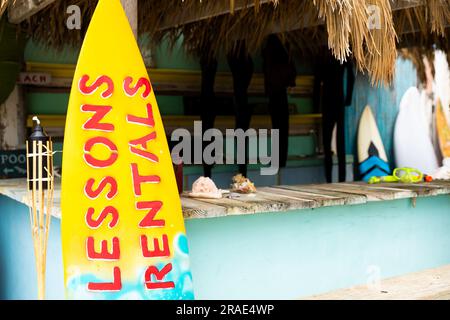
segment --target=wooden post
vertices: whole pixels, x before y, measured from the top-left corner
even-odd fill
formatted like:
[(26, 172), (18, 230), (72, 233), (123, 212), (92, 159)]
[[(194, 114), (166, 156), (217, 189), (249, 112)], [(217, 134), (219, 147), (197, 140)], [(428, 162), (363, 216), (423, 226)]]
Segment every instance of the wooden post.
[(16, 0), (14, 1), (10, 1), (11, 4), (9, 10), (9, 22), (16, 24), (20, 23), (46, 7), (54, 2), (56, 0)]
[(8, 98), (3, 104), (0, 104), (0, 150), (9, 150), (16, 149), (23, 146), (25, 144), (26, 134), (25, 115), (25, 111), (22, 91), (21, 87), (16, 85), (13, 91)]
[[(121, 0), (122, 5), (127, 16), (134, 35), (137, 41), (138, 39), (138, 0)], [(143, 48), (145, 49), (140, 48), (143, 56), (144, 61), (147, 67), (155, 68), (156, 65), (153, 53), (155, 48)]]
[(127, 16), (134, 35), (137, 40), (138, 22), (138, 0), (121, 0), (122, 5)]

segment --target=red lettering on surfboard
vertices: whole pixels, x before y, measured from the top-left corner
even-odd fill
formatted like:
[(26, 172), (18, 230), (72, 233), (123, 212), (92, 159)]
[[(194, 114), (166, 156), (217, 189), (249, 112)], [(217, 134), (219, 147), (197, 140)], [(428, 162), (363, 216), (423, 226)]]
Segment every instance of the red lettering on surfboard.
[(118, 185), (116, 179), (110, 176), (105, 176), (107, 177), (102, 178), (97, 188), (94, 188), (95, 179), (94, 178), (90, 178), (86, 183), (84, 190), (87, 197), (91, 199), (96, 199), (105, 189), (108, 185), (110, 186), (110, 190), (107, 192), (106, 197), (109, 200), (111, 200), (117, 195), (118, 191)]
[(101, 252), (95, 252), (94, 237), (91, 236), (87, 238), (86, 245), (88, 259), (95, 260), (120, 260), (120, 246), (118, 237), (113, 237), (112, 242), (112, 250), (110, 253), (108, 250), (108, 240), (101, 240)]
[(140, 237), (140, 241), (142, 253), (143, 257), (149, 258), (162, 257), (169, 257), (170, 255), (170, 249), (167, 235), (163, 233), (162, 238), (162, 248), (160, 247), (160, 243), (158, 238), (153, 238), (153, 250), (149, 249), (148, 244), (148, 240), (146, 235), (141, 235)]
[(154, 282), (152, 279), (152, 275), (159, 281), (163, 280), (166, 275), (172, 270), (172, 265), (173, 264), (169, 263), (166, 265), (160, 270), (155, 266), (149, 266), (146, 271), (144, 279), (146, 288), (150, 290), (159, 289), (165, 289), (174, 288), (175, 286), (174, 282), (172, 281), (160, 282)]
[(123, 84), (123, 88), (126, 95), (130, 97), (134, 97), (139, 89), (144, 86), (145, 88), (141, 95), (141, 97), (145, 99), (146, 98), (150, 95), (152, 88), (150, 82), (147, 78), (143, 78), (143, 77), (139, 78), (135, 86), (131, 87), (130, 87), (133, 81), (133, 77), (126, 77), (124, 80)]
[(142, 219), (139, 223), (139, 227), (144, 228), (160, 227), (164, 227), (166, 225), (166, 221), (164, 219), (156, 220), (155, 221), (155, 217), (161, 209), (163, 204), (162, 201), (138, 201), (140, 202), (136, 202), (136, 209), (141, 210), (148, 210), (147, 214)]
[[(150, 134), (146, 135), (143, 137), (133, 140), (129, 141), (130, 151), (133, 153), (146, 159), (156, 163), (159, 162), (159, 158), (154, 154), (146, 150), (147, 148), (147, 142), (151, 141), (155, 139), (156, 139), (156, 132), (151, 132)], [(136, 146), (140, 146), (142, 148), (136, 148)]]
[(113, 270), (113, 282), (107, 283), (99, 283), (89, 282), (87, 287), (89, 291), (119, 291), (122, 289), (121, 274), (120, 268), (116, 266)]
[(134, 146), (141, 146), (141, 148), (146, 149), (147, 149), (147, 142), (151, 141), (156, 139), (157, 135), (156, 132), (151, 132), (151, 133), (140, 138), (132, 140), (129, 141), (129, 145)]
[(148, 212), (140, 222), (138, 227), (144, 228), (157, 227), (161, 227), (165, 226), (165, 220), (161, 219), (159, 220), (155, 220), (155, 217), (157, 213), (161, 210), (163, 203), (162, 201), (141, 201), (136, 203), (136, 208), (139, 210), (148, 210)]
[(133, 147), (130, 147), (130, 151), (135, 154), (143, 158), (155, 163), (159, 162), (159, 158), (154, 154), (148, 151)]
[(138, 166), (136, 163), (132, 163), (131, 166), (133, 184), (133, 188), (135, 196), (142, 195), (141, 184), (144, 183), (159, 183), (161, 178), (157, 175), (150, 175), (144, 176), (140, 175), (138, 170)]
[(147, 111), (147, 117), (144, 118), (133, 115), (127, 115), (127, 121), (130, 123), (147, 126), (153, 128), (155, 123), (154, 122), (152, 107), (150, 103), (148, 103), (146, 107)]
[(111, 78), (107, 76), (103, 75), (98, 77), (91, 85), (86, 85), (90, 78), (89, 75), (83, 75), (80, 79), (78, 85), (79, 90), (82, 94), (86, 95), (90, 95), (94, 93), (98, 88), (104, 84), (106, 84), (107, 88), (101, 93), (101, 97), (107, 99), (105, 98), (109, 98), (113, 94), (114, 90), (114, 84)]
[[(84, 159), (87, 164), (95, 168), (103, 168), (111, 166), (118, 158), (117, 147), (112, 141), (105, 137), (97, 136), (90, 139), (86, 141), (84, 148)], [(96, 159), (91, 155), (89, 153), (95, 144), (105, 145), (111, 152), (109, 158), (105, 160)]]
[(111, 216), (111, 220), (108, 225), (109, 228), (112, 228), (117, 225), (119, 218), (119, 213), (117, 209), (115, 207), (111, 206), (106, 206), (101, 212), (98, 218), (94, 218), (95, 209), (91, 207), (87, 209), (86, 217), (85, 215), (87, 225), (92, 229), (97, 229), (103, 222), (108, 216)]
[(95, 105), (85, 104), (81, 106), (81, 111), (86, 112), (94, 112), (94, 115), (90, 118), (83, 124), (82, 128), (86, 130), (94, 130), (101, 131), (110, 132), (114, 131), (114, 125), (110, 123), (100, 123), (101, 120), (112, 110), (112, 106), (100, 105)]

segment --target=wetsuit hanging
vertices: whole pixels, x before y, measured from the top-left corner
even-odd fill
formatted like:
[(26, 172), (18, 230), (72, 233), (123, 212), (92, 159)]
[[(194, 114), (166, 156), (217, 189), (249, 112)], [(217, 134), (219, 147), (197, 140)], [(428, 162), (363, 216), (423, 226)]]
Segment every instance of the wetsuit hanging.
[[(232, 74), (235, 105), (235, 114), (236, 120), (235, 125), (236, 129), (241, 129), (245, 131), (249, 129), (251, 118), (253, 111), (252, 105), (249, 105), (248, 100), (248, 88), (253, 74), (254, 68), (252, 58), (247, 52), (244, 41), (238, 41), (235, 46), (236, 49), (227, 54), (227, 61)], [(246, 139), (245, 158), (245, 164), (239, 164), (239, 171), (243, 176), (247, 176), (248, 150), (248, 139)]]
[[(214, 87), (217, 70), (218, 63), (215, 58), (207, 57), (202, 56), (200, 60), (201, 72), (201, 86), (200, 109), (200, 115), (202, 123), (202, 137), (206, 130), (210, 129), (214, 127), (214, 122), (216, 117), (215, 98)], [(212, 165), (207, 164), (203, 163), (204, 172), (204, 176), (211, 177)], [(202, 142), (202, 154), (207, 143)], [(203, 162), (203, 156), (202, 159)]]
[(273, 34), (268, 36), (267, 41), (262, 53), (263, 57), (263, 66), (265, 85), (265, 91), (269, 101), (269, 112), (271, 116), (272, 124), (272, 128), (279, 130), (280, 167), (284, 167), (287, 161), (288, 151), (289, 125), (289, 109), (287, 92), (287, 88), (295, 86), (296, 72), (295, 66), (293, 62), (290, 58), (288, 52), (285, 47), (277, 36)]
[[(315, 110), (322, 112), (323, 143), (325, 160), (325, 176), (328, 183), (332, 183), (332, 166), (333, 166), (331, 145), (334, 126), (336, 125), (336, 135), (338, 166), (338, 178), (340, 182), (346, 181), (345, 136), (345, 107), (351, 104), (353, 88), (355, 79), (351, 62), (345, 62), (342, 64), (338, 61), (330, 54), (320, 61), (316, 67), (314, 91), (314, 104)], [(345, 73), (347, 77), (346, 83), (344, 83), (344, 77)], [(346, 87), (346, 92), (344, 95), (344, 87)]]

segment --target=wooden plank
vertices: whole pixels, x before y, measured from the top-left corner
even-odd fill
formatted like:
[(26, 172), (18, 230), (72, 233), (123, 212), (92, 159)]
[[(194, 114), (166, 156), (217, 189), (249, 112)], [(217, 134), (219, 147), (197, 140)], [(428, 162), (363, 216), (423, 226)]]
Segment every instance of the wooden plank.
[(227, 210), (225, 207), (203, 202), (201, 200), (188, 197), (189, 196), (181, 196), (181, 200), (183, 215), (186, 219), (190, 218), (194, 218), (217, 217), (224, 216), (227, 214)]
[[(9, 22), (16, 24), (20, 23), (38, 12), (55, 1), (56, 0), (16, 0), (11, 3), (9, 10)], [(66, 13), (61, 13), (64, 14)]]
[(427, 184), (427, 185), (434, 186), (436, 186), (444, 189), (449, 191), (450, 193), (450, 180), (447, 181), (443, 180), (435, 180)]
[[(215, 1), (215, 7), (210, 7), (208, 11), (206, 5), (201, 5), (197, 7), (195, 12), (192, 10), (186, 10), (185, 16), (181, 16), (176, 19), (166, 19), (160, 24), (159, 30), (163, 30), (171, 28), (189, 23), (203, 20), (224, 14), (228, 14), (233, 11), (230, 7), (230, 1)], [(235, 13), (246, 8), (253, 7), (255, 2), (247, 0), (234, 0), (234, 11)], [(259, 0), (259, 3), (262, 4), (269, 2), (271, 0)]]
[(23, 121), (26, 111), (24, 101), (23, 91), (21, 87), (16, 85), (14, 89), (4, 103), (0, 104), (0, 150), (9, 150), (18, 149), (23, 145), (26, 138), (26, 129), (23, 125)]
[(312, 201), (311, 208), (324, 207), (338, 205), (343, 205), (344, 201), (343, 199), (331, 196), (324, 195), (320, 195), (313, 193), (307, 192), (303, 192), (296, 190), (292, 190), (276, 186), (268, 188), (267, 187), (267, 191), (278, 195), (287, 196), (303, 200), (303, 201), (307, 200)]
[[(184, 15), (179, 17), (176, 19), (164, 19), (158, 30), (163, 30), (190, 23), (203, 20), (217, 16), (226, 14), (230, 14), (233, 10), (230, 6), (230, 2), (224, 1), (216, 1), (216, 5), (213, 7), (201, 6), (195, 7), (196, 11), (187, 9)], [(277, 26), (273, 28), (272, 32), (290, 31), (313, 26), (319, 24), (323, 24), (325, 21), (317, 21), (310, 19), (305, 19), (300, 23), (297, 21), (302, 20), (301, 17), (295, 17), (298, 19), (291, 19), (290, 23), (286, 23), (282, 26)], [(425, 0), (417, 0), (413, 1), (409, 0), (398, 0), (391, 3), (391, 10), (394, 11), (417, 7), (425, 4)], [(234, 0), (234, 12), (254, 6), (254, 1), (244, 0)], [(269, 0), (259, 0), (259, 4), (265, 4), (271, 1)], [(283, 3), (278, 4), (283, 6)]]
[(127, 17), (134, 36), (137, 40), (138, 26), (138, 0), (120, 0), (124, 10)]
[(402, 189), (391, 187), (386, 187), (375, 185), (369, 185), (364, 188), (374, 189), (372, 190), (378, 190), (389, 193), (389, 192), (394, 194), (395, 199), (413, 198), (417, 197), (417, 195), (414, 191)]
[(310, 300), (401, 300), (405, 299), (410, 300), (439, 299), (450, 299), (450, 264), (440, 267), (381, 280), (378, 286), (376, 285), (369, 286), (365, 284), (348, 288), (338, 290), (322, 294), (304, 298)]
[(241, 201), (252, 204), (258, 212), (283, 212), (292, 210), (310, 208), (316, 205), (314, 201), (308, 200), (293, 199), (288, 197), (284, 197), (277, 195), (267, 193), (258, 189), (256, 193), (250, 194), (241, 194), (233, 200)]
[(397, 183), (393, 186), (392, 182), (388, 184), (386, 183), (381, 183), (377, 185), (381, 187), (396, 187), (394, 188), (399, 189), (410, 191), (416, 193), (418, 197), (429, 196), (434, 196), (447, 193), (445, 189), (435, 187), (435, 186), (424, 184), (413, 184)]
[(265, 198), (274, 199), (278, 199), (281, 201), (290, 203), (291, 209), (295, 208), (296, 209), (302, 209), (315, 208), (319, 206), (319, 202), (314, 200), (309, 197), (300, 197), (298, 193), (294, 192), (291, 192), (287, 190), (282, 190), (270, 187), (263, 187), (258, 189), (258, 194)]
[[(165, 126), (184, 127), (193, 126), (194, 121), (201, 121), (200, 116), (180, 115), (166, 115), (162, 117)], [(322, 114), (299, 114), (297, 115), (291, 115), (289, 120), (290, 126), (303, 125), (317, 125), (321, 123), (322, 119)], [(38, 116), (45, 127), (64, 127), (66, 119), (66, 115), (44, 115), (46, 114)], [(271, 128), (270, 120), (270, 116), (262, 115), (256, 115), (252, 117), (251, 126), (253, 128)], [(235, 117), (233, 116), (217, 116), (216, 121), (217, 122), (216, 127), (222, 127), (230, 128), (230, 125), (234, 125)], [(30, 129), (33, 126), (32, 115), (27, 117), (27, 125)]]
[(257, 212), (258, 207), (251, 203), (247, 203), (245, 202), (227, 198), (217, 199), (200, 199), (200, 198), (196, 201), (201, 201), (202, 203), (206, 203), (220, 206), (226, 208), (226, 215), (231, 215), (248, 214)]
[(258, 188), (259, 191), (275, 194), (279, 196), (288, 197), (302, 201), (310, 201), (311, 208), (314, 208), (326, 206), (340, 205), (344, 202), (342, 199), (332, 196), (324, 195), (320, 195), (313, 193), (297, 191), (298, 190), (292, 190), (281, 188), (277, 186), (269, 187)]
[[(148, 68), (147, 70), (151, 79), (153, 88), (156, 93), (168, 93), (199, 94), (201, 87), (201, 72), (192, 70), (164, 69), (160, 69)], [(75, 65), (67, 64), (53, 64), (45, 63), (27, 62), (26, 67), (26, 72), (50, 74), (52, 78), (49, 87), (66, 88), (70, 88), (75, 69)], [(288, 89), (288, 94), (296, 96), (311, 96), (313, 92), (314, 76), (301, 75), (296, 77), (296, 86)], [(216, 76), (215, 87), (215, 93), (218, 95), (229, 95), (233, 94), (233, 82), (231, 72), (218, 72)], [(248, 90), (250, 95), (264, 95), (264, 75), (261, 73), (255, 73), (252, 77)]]
[(245, 204), (249, 204), (254, 208), (254, 212), (274, 212), (285, 211), (289, 210), (289, 202), (280, 201), (279, 199), (271, 199), (262, 195), (258, 193), (253, 193), (251, 194), (233, 194), (233, 200), (245, 203)]
[(316, 188), (312, 185), (302, 185), (298, 186), (279, 186), (275, 187), (278, 188), (290, 190), (297, 191), (317, 197), (318, 200), (322, 198), (329, 198), (329, 200), (333, 199), (334, 205), (347, 205), (362, 204), (367, 202), (367, 198), (365, 196), (340, 192), (328, 189), (325, 187), (320, 189)]
[[(331, 184), (327, 184), (326, 187), (327, 189), (345, 193), (356, 194), (366, 196), (368, 201), (385, 201), (399, 199), (414, 196), (409, 192), (404, 192), (403, 190), (383, 189), (373, 188), (366, 184), (336, 183)], [(323, 188), (325, 185), (316, 185), (315, 187), (319, 189)]]

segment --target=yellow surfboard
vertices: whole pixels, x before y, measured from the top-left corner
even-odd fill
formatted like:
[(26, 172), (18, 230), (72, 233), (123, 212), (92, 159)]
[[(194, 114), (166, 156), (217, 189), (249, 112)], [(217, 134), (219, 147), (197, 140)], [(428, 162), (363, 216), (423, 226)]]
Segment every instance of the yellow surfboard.
[(178, 191), (163, 125), (153, 90), (137, 44), (119, 0), (100, 0), (90, 24), (81, 50), (72, 85), (65, 131), (63, 159), (61, 204), (62, 208), (62, 243), (65, 277), (66, 298), (71, 299), (193, 299), (192, 277), (189, 266), (188, 248)]
[(440, 149), (443, 157), (446, 158), (450, 158), (450, 127), (445, 116), (443, 108), (442, 103), (438, 100), (436, 108), (436, 126), (438, 137)]

